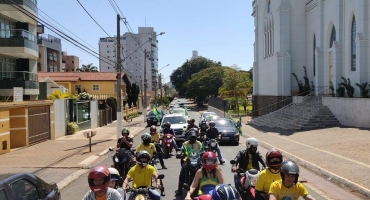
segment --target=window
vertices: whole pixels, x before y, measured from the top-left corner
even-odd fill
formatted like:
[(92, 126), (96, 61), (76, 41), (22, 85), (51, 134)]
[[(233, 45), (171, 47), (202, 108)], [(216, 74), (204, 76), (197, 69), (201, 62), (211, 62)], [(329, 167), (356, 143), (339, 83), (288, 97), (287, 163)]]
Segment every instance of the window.
[(315, 77), (316, 68), (315, 70), (316, 66), (316, 62), (315, 64), (316, 60), (316, 56), (315, 52), (316, 46), (316, 38), (314, 34), (313, 47), (313, 74)]
[(355, 17), (353, 17), (351, 31), (351, 71), (356, 71), (356, 22)]
[(333, 42), (336, 41), (336, 31), (334, 25), (331, 32), (330, 41), (329, 48), (332, 48)]
[(74, 91), (80, 93), (81, 93), (81, 85), (74, 85)]
[(7, 195), (6, 197), (5, 189), (1, 189), (0, 192), (0, 199), (4, 200), (8, 200)]
[(37, 188), (32, 183), (25, 179), (20, 179), (22, 180), (19, 180), (10, 184), (11, 189), (15, 197), (22, 197), (22, 199), (40, 199), (38, 193)]
[(268, 2), (267, 9), (267, 13), (271, 13), (271, 1), (269, 0)]
[(99, 91), (99, 85), (93, 85), (92, 88), (93, 91)]

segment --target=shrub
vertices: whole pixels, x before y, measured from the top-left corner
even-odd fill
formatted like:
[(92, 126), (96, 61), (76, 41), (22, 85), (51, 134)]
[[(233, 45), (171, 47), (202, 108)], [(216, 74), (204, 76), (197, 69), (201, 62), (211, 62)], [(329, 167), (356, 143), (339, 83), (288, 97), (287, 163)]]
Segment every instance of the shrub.
[(356, 82), (356, 86), (358, 86), (360, 88), (361, 94), (362, 97), (367, 98), (369, 97), (369, 93), (368, 95), (370, 89), (366, 88), (368, 87), (368, 83), (366, 82), (361, 84), (357, 83)]
[(125, 117), (123, 117), (125, 121), (126, 120), (127, 121), (131, 119), (139, 116), (138, 112), (134, 112), (129, 114), (123, 116)]
[(346, 89), (347, 93), (348, 98), (349, 97), (353, 97), (354, 93), (354, 88), (351, 84), (351, 82), (349, 78), (347, 79), (344, 78), (344, 77), (340, 77), (342, 78), (342, 83), (339, 83)]
[(78, 124), (75, 122), (68, 122), (67, 125), (67, 135), (72, 135), (76, 133), (79, 129)]
[(342, 97), (346, 96), (345, 95), (345, 88), (340, 84), (338, 84), (338, 87), (336, 91), (337, 91), (337, 96)]
[(81, 100), (92, 100), (92, 95), (89, 94), (85, 92), (81, 93), (78, 94), (78, 99)]
[(300, 80), (298, 80), (297, 74), (293, 73), (292, 74), (295, 78), (298, 85), (299, 93), (298, 95), (300, 96), (304, 96), (308, 95), (315, 90), (313, 82), (311, 82), (311, 86), (310, 87), (310, 82), (307, 76), (307, 70), (305, 66), (303, 66), (304, 70), (304, 79), (305, 83), (303, 84), (304, 83)]
[(336, 96), (335, 95), (333, 84), (332, 80), (331, 82), (330, 80), (330, 84), (329, 88), (331, 92), (332, 97)]

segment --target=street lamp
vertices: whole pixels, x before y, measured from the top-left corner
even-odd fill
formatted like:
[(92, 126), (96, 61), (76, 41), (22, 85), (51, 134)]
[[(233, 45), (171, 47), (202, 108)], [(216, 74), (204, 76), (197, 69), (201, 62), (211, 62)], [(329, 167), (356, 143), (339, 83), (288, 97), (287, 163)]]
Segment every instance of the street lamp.
[[(159, 87), (161, 91), (161, 97), (160, 95), (161, 101), (160, 101), (162, 104), (162, 78), (160, 73), (159, 78)], [(157, 81), (158, 83), (157, 79), (157, 75), (156, 74), (155, 87), (155, 104), (157, 107)], [(164, 68), (170, 65), (171, 64), (168, 64), (164, 66), (158, 70), (158, 72), (162, 70)]]

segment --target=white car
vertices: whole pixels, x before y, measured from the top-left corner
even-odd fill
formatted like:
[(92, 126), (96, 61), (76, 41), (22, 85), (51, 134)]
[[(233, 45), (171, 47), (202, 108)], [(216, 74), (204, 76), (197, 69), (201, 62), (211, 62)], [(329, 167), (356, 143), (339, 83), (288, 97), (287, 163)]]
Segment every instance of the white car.
[(187, 119), (189, 119), (189, 116), (186, 112), (184, 108), (176, 107), (172, 109), (171, 114), (177, 114), (175, 113), (180, 114), (181, 114)]
[(163, 119), (162, 119), (160, 132), (162, 136), (164, 125), (167, 122), (171, 123), (171, 127), (174, 131), (175, 133), (176, 141), (183, 141), (186, 139), (185, 136), (185, 131), (187, 127), (187, 120), (182, 113), (176, 113), (174, 114), (169, 114), (165, 115)]
[(200, 118), (199, 122), (199, 126), (200, 126), (202, 121), (205, 120), (207, 121), (207, 123), (212, 120), (217, 118), (218, 116), (215, 112), (211, 112), (207, 111), (205, 112), (203, 112)]

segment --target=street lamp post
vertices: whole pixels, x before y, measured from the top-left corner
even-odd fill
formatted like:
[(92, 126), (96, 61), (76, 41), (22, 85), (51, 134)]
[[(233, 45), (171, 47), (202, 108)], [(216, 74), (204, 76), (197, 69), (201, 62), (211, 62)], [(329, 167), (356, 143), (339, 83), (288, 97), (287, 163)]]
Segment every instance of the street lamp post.
[[(160, 95), (160, 105), (162, 105), (162, 83), (161, 74), (159, 74), (159, 78), (158, 79), (160, 81), (157, 81), (157, 76), (156, 75), (155, 86), (155, 102), (157, 105), (157, 82), (159, 82), (159, 88), (161, 92)], [(162, 70), (164, 68), (170, 65), (171, 64), (168, 64), (162, 67), (162, 68), (158, 70), (158, 72)]]

